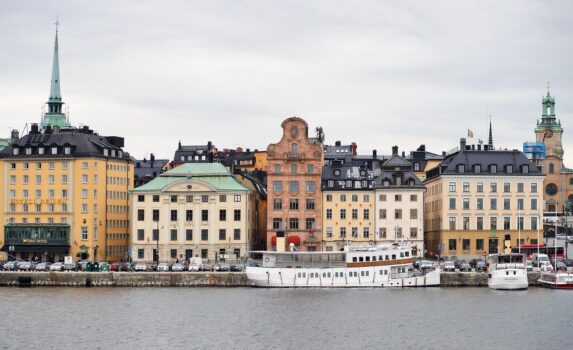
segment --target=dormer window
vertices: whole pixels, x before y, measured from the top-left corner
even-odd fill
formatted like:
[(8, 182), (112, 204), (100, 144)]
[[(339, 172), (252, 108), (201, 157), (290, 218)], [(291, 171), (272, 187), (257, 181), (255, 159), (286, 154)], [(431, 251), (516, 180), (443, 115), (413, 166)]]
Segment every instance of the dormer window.
[(13, 150), (13, 155), (19, 155), (19, 149), (16, 147), (14, 147)]
[(513, 166), (511, 165), (507, 165), (506, 168), (506, 173), (510, 174), (513, 173)]
[(104, 156), (108, 156), (109, 155), (108, 150), (109, 149), (103, 149), (103, 152)]
[(71, 154), (71, 147), (65, 147), (64, 149), (64, 153), (67, 155)]
[(457, 167), (457, 172), (462, 173), (466, 172), (465, 171), (465, 165), (461, 164), (460, 163)]
[(111, 157), (115, 157), (116, 155), (116, 151), (115, 150), (111, 150)]
[(351, 180), (347, 180), (346, 183), (346, 187), (352, 188), (352, 182)]
[(528, 173), (529, 171), (529, 166), (527, 165), (522, 165), (522, 168), (521, 166), (522, 173)]
[(328, 183), (328, 187), (330, 188), (334, 187), (334, 182), (333, 180), (329, 180)]
[(38, 150), (38, 154), (40, 155), (44, 155), (45, 150), (44, 149), (43, 147), (39, 147)]
[(395, 180), (397, 186), (401, 186), (402, 184), (402, 178), (400, 177), (396, 177)]
[(341, 170), (337, 169), (335, 170), (334, 171), (334, 175), (336, 176), (340, 176), (340, 171)]
[(490, 173), (497, 173), (497, 165), (490, 165)]
[(120, 159), (123, 155), (122, 151), (118, 151), (118, 157), (120, 157)]
[(366, 177), (366, 171), (362, 170), (360, 173), (360, 176), (364, 177), (365, 175)]
[(25, 149), (26, 156), (27, 155), (31, 155), (32, 153), (32, 148), (28, 147)]
[(481, 173), (481, 165), (477, 164), (475, 165), (474, 166), (474, 173)]
[(389, 180), (385, 180), (383, 183), (384, 186), (390, 186), (390, 181)]
[(420, 164), (416, 162), (415, 164), (414, 162), (414, 171), (420, 171)]
[(58, 152), (58, 148), (56, 147), (52, 147), (51, 149), (51, 153), (52, 155), (56, 155)]

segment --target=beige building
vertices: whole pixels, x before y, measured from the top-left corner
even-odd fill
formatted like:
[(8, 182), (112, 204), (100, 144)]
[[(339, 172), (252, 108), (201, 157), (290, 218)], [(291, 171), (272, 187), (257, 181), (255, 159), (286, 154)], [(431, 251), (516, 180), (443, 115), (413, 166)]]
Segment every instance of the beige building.
[(245, 258), (247, 251), (252, 249), (252, 242), (255, 237), (256, 223), (255, 198), (254, 193), (235, 179), (226, 167), (218, 163), (186, 163), (161, 175), (150, 182), (133, 190), (131, 198), (132, 258), (134, 262), (173, 262), (194, 257), (199, 257), (213, 261), (233, 261)]
[(380, 242), (392, 242), (404, 239), (412, 242), (414, 256), (424, 256), (424, 237), (423, 222), (424, 214), (423, 209), (425, 188), (413, 171), (411, 163), (398, 155), (396, 145), (393, 149), (393, 156), (381, 165), (381, 174), (374, 180), (374, 196), (376, 209), (375, 216), (376, 240)]
[(426, 247), (432, 254), (453, 255), (460, 257), (483, 257), (487, 254), (503, 252), (505, 239), (511, 241), (511, 246), (541, 243), (543, 233), (539, 231), (543, 205), (543, 175), (538, 167), (526, 158), (521, 151), (497, 151), (484, 146), (467, 146), (462, 138), (459, 151), (447, 156), (441, 165), (429, 171), (425, 183), (427, 190), (425, 198), (425, 231)]

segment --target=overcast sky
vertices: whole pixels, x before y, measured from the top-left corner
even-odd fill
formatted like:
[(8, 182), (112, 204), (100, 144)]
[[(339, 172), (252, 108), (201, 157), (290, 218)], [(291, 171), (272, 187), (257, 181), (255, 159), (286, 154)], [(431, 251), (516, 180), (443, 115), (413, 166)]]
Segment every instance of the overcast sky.
[(343, 143), (358, 142), (358, 153), (390, 153), (393, 144), (408, 152), (425, 143), (428, 150), (438, 153), (455, 147), (470, 128), (477, 138), (487, 141), (489, 114), (493, 115), (494, 143), (499, 147), (521, 149), (524, 140), (534, 140), (533, 128), (541, 113), (541, 98), (551, 80), (551, 91), (556, 97), (556, 111), (563, 124), (566, 165), (573, 166), (573, 20), (573, 3), (569, 1), (309, 1), (29, 1), (3, 1), (0, 16), (0, 133), (7, 138), (10, 127), (23, 130), (25, 123), (39, 122), (42, 105), (47, 101), (50, 83), (55, 19), (60, 21), (60, 63), (62, 94), (74, 125), (86, 124), (103, 135), (125, 136), (126, 150), (139, 159), (152, 151), (158, 157), (172, 158), (179, 139), (184, 144), (204, 144), (211, 140), (219, 149), (239, 147), (264, 149), (281, 138), (281, 122), (290, 115), (304, 118), (312, 129), (322, 125), (329, 144), (341, 139)]

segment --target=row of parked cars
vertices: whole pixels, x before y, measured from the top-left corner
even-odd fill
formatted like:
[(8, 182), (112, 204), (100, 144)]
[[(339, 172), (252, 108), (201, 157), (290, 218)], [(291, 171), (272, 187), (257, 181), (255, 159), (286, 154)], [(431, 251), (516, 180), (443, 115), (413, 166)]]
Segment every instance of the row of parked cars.
[(195, 272), (207, 271), (234, 272), (239, 272), (243, 271), (243, 266), (239, 264), (228, 264), (224, 263), (218, 264), (198, 264), (176, 263), (172, 264), (166, 263), (153, 264), (149, 265), (144, 263), (138, 263), (133, 266), (133, 271), (140, 272), (152, 271), (165, 272), (182, 272), (186, 271)]

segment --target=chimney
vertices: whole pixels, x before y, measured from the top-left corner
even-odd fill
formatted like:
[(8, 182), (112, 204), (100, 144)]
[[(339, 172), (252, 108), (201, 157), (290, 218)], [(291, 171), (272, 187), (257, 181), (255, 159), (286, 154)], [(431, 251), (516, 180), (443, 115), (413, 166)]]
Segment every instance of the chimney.
[(178, 145), (178, 149), (181, 149), (182, 148), (181, 143), (181, 142), (179, 139)]
[(39, 132), (39, 127), (37, 123), (33, 123), (31, 126), (31, 129), (30, 134), (38, 134)]
[(53, 130), (52, 131), (52, 127), (51, 125), (47, 125), (46, 127), (45, 134), (52, 134)]
[(392, 147), (392, 155), (395, 156), (393, 155), (398, 155), (398, 146), (396, 145)]
[(246, 151), (247, 154), (251, 153), (250, 152), (250, 148), (247, 148)]
[(372, 155), (375, 160), (377, 157), (377, 151), (375, 148), (372, 152)]
[(237, 147), (236, 152), (238, 153), (242, 153), (243, 151), (242, 147)]
[(85, 125), (82, 127), (82, 132), (86, 134), (90, 133), (89, 132), (89, 126)]
[(460, 138), (460, 151), (464, 151), (466, 148), (466, 139), (464, 138)]
[(150, 160), (152, 163), (155, 159), (155, 157), (153, 153), (151, 153), (150, 156)]
[(212, 147), (212, 142), (210, 141), (208, 141), (207, 145), (208, 151), (210, 151)]
[(405, 158), (405, 151), (402, 151), (402, 158)]
[(341, 141), (335, 141), (335, 146), (341, 146)]
[(351, 146), (352, 155), (355, 155), (353, 156), (357, 155), (357, 145), (354, 141), (353, 143), (352, 141)]
[(446, 156), (446, 151), (442, 151), (442, 156), (446, 157), (444, 156)]

